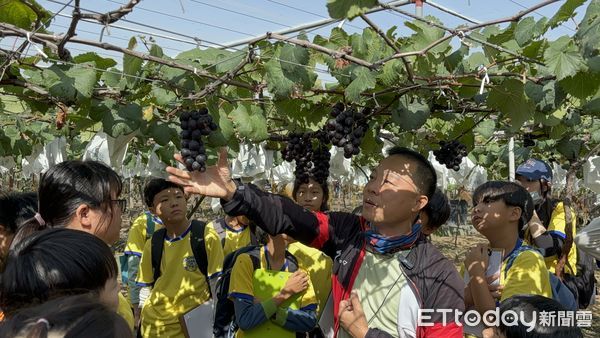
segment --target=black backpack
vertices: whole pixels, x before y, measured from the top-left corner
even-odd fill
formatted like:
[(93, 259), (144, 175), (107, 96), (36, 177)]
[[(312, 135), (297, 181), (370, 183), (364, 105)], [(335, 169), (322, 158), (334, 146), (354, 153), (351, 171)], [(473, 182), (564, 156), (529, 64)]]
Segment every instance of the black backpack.
[(596, 281), (594, 273), (596, 269), (596, 263), (595, 259), (578, 248), (577, 249), (577, 275), (575, 276), (567, 274), (564, 275), (563, 280), (564, 284), (570, 289), (577, 298), (579, 309), (586, 309), (592, 302), (596, 294)]
[[(225, 256), (224, 260), (222, 273), (219, 277), (216, 284), (216, 295), (215, 318), (213, 329), (214, 338), (220, 338), (231, 337), (236, 332), (238, 328), (235, 322), (235, 311), (233, 302), (229, 298), (229, 291), (231, 272), (238, 257), (242, 254), (248, 254), (252, 261), (254, 271), (260, 268), (260, 252), (261, 246), (257, 245), (253, 245), (241, 248)], [(294, 273), (298, 268), (298, 264), (295, 257), (286, 251), (286, 257), (289, 263), (288, 270)]]
[[(204, 238), (204, 234), (206, 223), (194, 219), (191, 223), (191, 247), (195, 261), (201, 273), (206, 277), (207, 284), (209, 280), (208, 271), (208, 258)], [(164, 247), (164, 241), (166, 234), (166, 228), (161, 228), (152, 234), (151, 245), (151, 258), (154, 282), (155, 284), (161, 274), (160, 268)], [(209, 293), (211, 288), (209, 286)]]

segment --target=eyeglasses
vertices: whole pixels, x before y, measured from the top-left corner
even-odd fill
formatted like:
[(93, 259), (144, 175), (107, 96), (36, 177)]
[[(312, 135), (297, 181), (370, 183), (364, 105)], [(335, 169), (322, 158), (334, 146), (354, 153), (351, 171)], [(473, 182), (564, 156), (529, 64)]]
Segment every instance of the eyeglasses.
[(110, 200), (113, 202), (117, 203), (117, 204), (121, 210), (121, 212), (125, 212), (127, 207), (127, 200), (125, 199), (118, 199), (116, 200)]

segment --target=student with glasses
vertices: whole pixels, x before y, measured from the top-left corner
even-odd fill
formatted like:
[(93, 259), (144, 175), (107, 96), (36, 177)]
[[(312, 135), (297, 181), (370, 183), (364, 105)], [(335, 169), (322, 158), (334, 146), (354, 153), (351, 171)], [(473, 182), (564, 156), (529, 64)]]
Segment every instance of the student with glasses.
[[(100, 239), (108, 245), (112, 245), (119, 239), (123, 212), (126, 206), (125, 200), (119, 198), (122, 191), (122, 181), (118, 174), (108, 166), (98, 161), (83, 161), (73, 160), (60, 163), (52, 167), (41, 176), (38, 191), (38, 211), (32, 219), (25, 223), (15, 236), (11, 247), (13, 247), (29, 235), (48, 228), (65, 228), (83, 231), (94, 235)], [(119, 311), (133, 331), (133, 312), (131, 306), (125, 297), (119, 292)]]

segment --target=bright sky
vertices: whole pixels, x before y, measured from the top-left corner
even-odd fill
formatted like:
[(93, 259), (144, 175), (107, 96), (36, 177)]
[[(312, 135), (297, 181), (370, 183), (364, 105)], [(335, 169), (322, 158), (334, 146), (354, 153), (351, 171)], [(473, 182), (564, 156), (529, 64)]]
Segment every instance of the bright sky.
[[(326, 0), (170, 0), (142, 0), (124, 20), (114, 24), (127, 29), (112, 27), (104, 32), (103, 41), (126, 47), (129, 39), (133, 36), (153, 37), (168, 56), (174, 56), (182, 51), (191, 49), (196, 46), (195, 38), (201, 40), (203, 44), (218, 43), (222, 44), (258, 35), (328, 18)], [(435, 0), (436, 3), (476, 20), (483, 21), (510, 16), (543, 0)], [(70, 0), (37, 0), (41, 5), (53, 12), (59, 12), (49, 29), (57, 34), (66, 31), (70, 22), (72, 7), (67, 7), (60, 11)], [(410, 34), (409, 30), (402, 24), (410, 18), (388, 11), (384, 11), (370, 15), (370, 19), (385, 29), (397, 25), (402, 35)], [(124, 4), (126, 0), (81, 0), (82, 9), (103, 12), (115, 9)], [(80, 22), (77, 28), (78, 37), (91, 40), (99, 41), (103, 26), (95, 23)], [(432, 15), (438, 17), (447, 27), (454, 27), (467, 22), (425, 4), (424, 15)], [(70, 43), (66, 45), (74, 55), (92, 50), (103, 56), (109, 56), (118, 60), (123, 59), (120, 53), (102, 50)], [(551, 38), (574, 33), (575, 24), (570, 21), (548, 33)], [(537, 20), (542, 16), (551, 17), (558, 9), (563, 1), (537, 10), (533, 15)], [(351, 33), (358, 32), (367, 25), (358, 17), (353, 21), (344, 23), (344, 28)], [(309, 33), (309, 38), (313, 38), (315, 34), (327, 35), (331, 28), (340, 23), (335, 23)], [(0, 47), (11, 50), (14, 42), (13, 38), (7, 38), (0, 41)], [(402, 6), (403, 10), (414, 13), (415, 5)], [(586, 4), (578, 10), (578, 18), (582, 18)], [(31, 48), (28, 53), (34, 53), (35, 49)]]

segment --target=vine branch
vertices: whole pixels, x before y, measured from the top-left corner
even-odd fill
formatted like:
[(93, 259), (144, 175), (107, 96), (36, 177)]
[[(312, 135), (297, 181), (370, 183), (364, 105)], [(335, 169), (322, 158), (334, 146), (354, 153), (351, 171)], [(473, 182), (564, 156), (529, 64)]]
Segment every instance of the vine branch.
[(60, 59), (64, 60), (68, 59), (69, 53), (65, 53), (64, 48), (69, 39), (76, 35), (76, 28), (79, 21), (81, 17), (80, 6), (80, 0), (75, 0), (75, 4), (73, 10), (71, 22), (67, 32), (57, 45), (57, 53)]
[(119, 20), (126, 15), (132, 12), (133, 8), (142, 0), (130, 0), (128, 3), (115, 10), (103, 14), (91, 13), (85, 13), (81, 14), (81, 19), (88, 19), (95, 20), (103, 24), (107, 25), (115, 22)]
[(298, 45), (304, 47), (313, 49), (322, 53), (327, 54), (334, 58), (340, 58), (354, 63), (365, 67), (372, 70), (378, 67), (376, 65), (366, 61), (359, 58), (354, 57), (345, 52), (335, 51), (319, 45), (317, 45), (307, 41), (294, 38), (290, 38), (280, 34), (270, 32), (266, 34), (268, 39), (273, 39)]
[(248, 64), (252, 62), (254, 55), (253, 50), (254, 49), (250, 48), (247, 54), (243, 59), (236, 67), (225, 74), (213, 82), (205, 86), (199, 93), (195, 94), (189, 96), (188, 99), (192, 100), (196, 100), (204, 97), (213, 93), (219, 86), (228, 81), (234, 78), (238, 72), (244, 68)]
[[(68, 42), (96, 47), (103, 49), (115, 51), (142, 59), (171, 67), (188, 71), (193, 73), (198, 76), (216, 80), (220, 78), (202, 69), (174, 61), (161, 58), (147, 54), (131, 50), (118, 46), (104, 42), (100, 42), (82, 39), (73, 36)], [(57, 52), (58, 46), (54, 43), (62, 41), (62, 37), (54, 35), (38, 33), (30, 38), (41, 43)], [(0, 22), (0, 36), (27, 36), (28, 31), (22, 29), (9, 24)], [(232, 80), (227, 80), (223, 83), (252, 90), (255, 87), (248, 83)]]
[[(371, 20), (364, 14), (359, 15), (366, 23), (370, 25), (372, 29), (376, 31), (384, 40), (397, 54), (402, 53), (400, 49), (385, 33), (382, 29)], [(410, 62), (405, 57), (401, 57), (403, 63), (408, 76), (409, 81), (414, 84), (414, 76)]]

